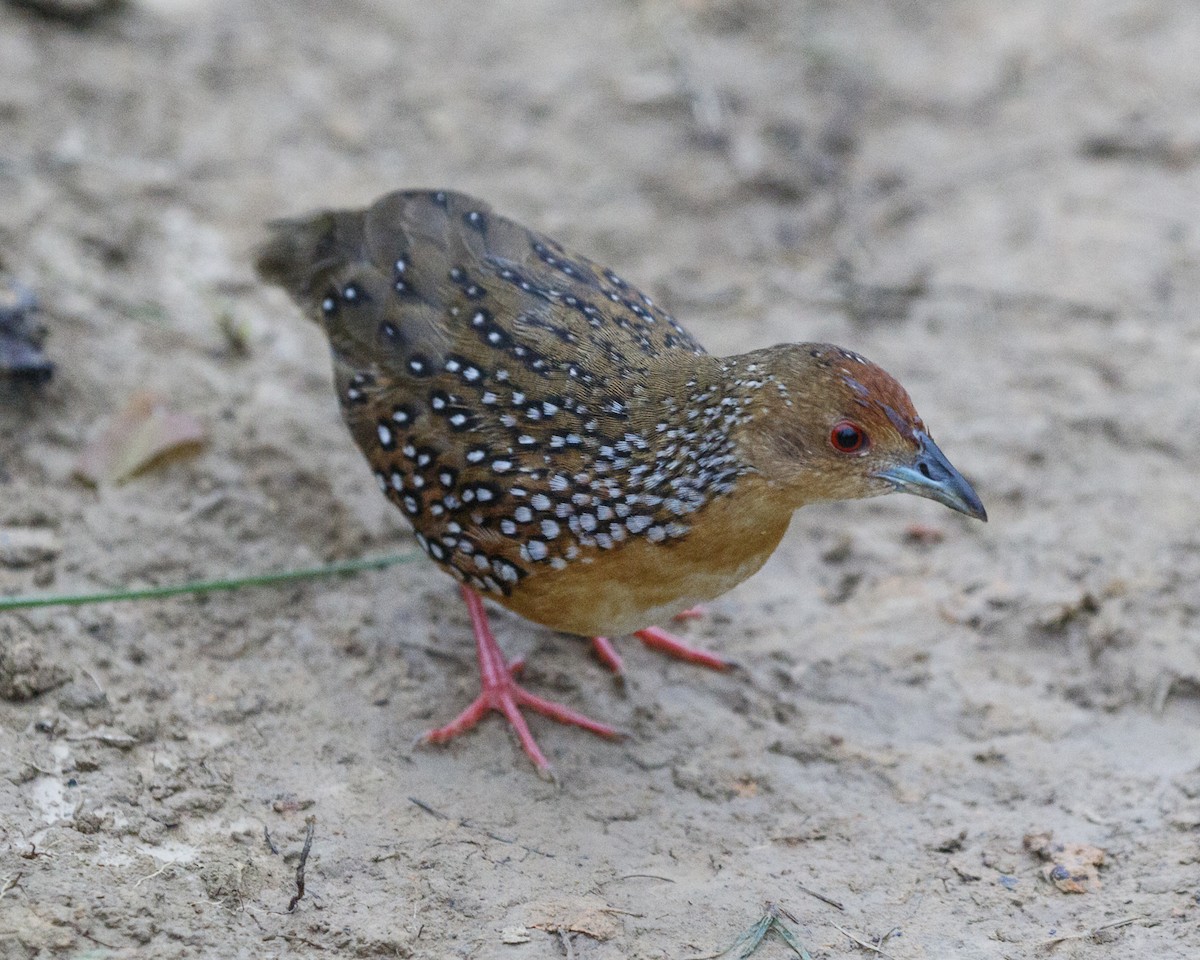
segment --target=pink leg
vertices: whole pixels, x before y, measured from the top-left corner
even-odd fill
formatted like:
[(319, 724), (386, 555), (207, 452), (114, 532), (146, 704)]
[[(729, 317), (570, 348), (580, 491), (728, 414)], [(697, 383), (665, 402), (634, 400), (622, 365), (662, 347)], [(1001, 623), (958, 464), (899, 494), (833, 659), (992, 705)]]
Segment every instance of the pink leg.
[(635, 631), (635, 636), (639, 638), (646, 646), (687, 662), (707, 667), (716, 670), (726, 670), (733, 666), (732, 662), (712, 653), (691, 647), (678, 638), (656, 626)]
[(690, 620), (701, 619), (707, 615), (708, 611), (707, 607), (703, 605), (698, 605), (682, 611), (674, 615), (671, 619), (676, 622), (684, 622)]
[[(730, 668), (733, 664), (718, 655), (694, 648), (686, 644), (678, 638), (657, 627), (650, 627), (634, 633), (646, 646), (687, 662), (722, 671)], [(619, 677), (624, 675), (623, 661), (609, 638), (595, 635), (592, 639), (592, 649), (600, 661)]]
[(621, 735), (614, 728), (593, 720), (565, 706), (529, 693), (517, 684), (514, 678), (524, 663), (520, 661), (508, 666), (490, 629), (482, 600), (473, 590), (463, 586), (461, 591), (468, 608), (475, 637), (482, 692), (458, 717), (445, 726), (427, 732), (421, 739), (429, 743), (444, 743), (474, 727), (491, 709), (502, 713), (516, 732), (522, 747), (541, 774), (549, 773), (550, 764), (537, 745), (520, 710), (524, 706), (561, 723), (578, 726), (604, 737), (615, 738)]
[(598, 659), (618, 677), (624, 675), (624, 667), (622, 659), (609, 638), (602, 636), (594, 636), (592, 640), (592, 648)]

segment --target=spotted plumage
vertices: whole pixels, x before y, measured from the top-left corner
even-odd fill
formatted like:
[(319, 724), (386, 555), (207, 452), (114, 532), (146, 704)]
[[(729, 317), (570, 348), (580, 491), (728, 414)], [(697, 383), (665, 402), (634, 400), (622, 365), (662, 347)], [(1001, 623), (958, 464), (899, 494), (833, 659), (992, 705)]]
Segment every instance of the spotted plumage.
[(903, 487), (981, 517), (979, 500), (937, 451), (901, 385), (856, 353), (825, 344), (787, 344), (728, 358), (713, 358), (663, 309), (615, 273), (496, 213), (481, 201), (449, 191), (406, 191), (389, 194), (364, 211), (339, 210), (277, 223), (258, 260), (261, 275), (285, 288), (324, 329), (331, 345), (337, 394), (349, 429), (374, 470), (380, 489), (410, 520), (422, 550), (460, 583), (544, 625), (586, 635), (631, 632), (727, 590), (759, 569), (779, 541), (795, 508), (817, 500), (870, 496)]

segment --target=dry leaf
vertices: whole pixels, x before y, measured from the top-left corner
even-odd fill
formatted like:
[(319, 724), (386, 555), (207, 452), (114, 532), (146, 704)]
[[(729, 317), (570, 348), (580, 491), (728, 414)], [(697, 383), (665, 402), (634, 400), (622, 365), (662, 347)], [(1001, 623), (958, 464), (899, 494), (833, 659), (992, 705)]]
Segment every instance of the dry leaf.
[(549, 932), (562, 931), (581, 934), (598, 941), (607, 941), (619, 933), (619, 925), (610, 912), (610, 907), (600, 899), (584, 897), (543, 901), (530, 907), (531, 920), (527, 926)]
[(120, 483), (143, 471), (177, 458), (197, 453), (208, 440), (204, 426), (194, 416), (169, 410), (164, 399), (148, 392), (138, 392), (95, 439), (88, 443), (76, 462), (74, 474), (89, 484)]

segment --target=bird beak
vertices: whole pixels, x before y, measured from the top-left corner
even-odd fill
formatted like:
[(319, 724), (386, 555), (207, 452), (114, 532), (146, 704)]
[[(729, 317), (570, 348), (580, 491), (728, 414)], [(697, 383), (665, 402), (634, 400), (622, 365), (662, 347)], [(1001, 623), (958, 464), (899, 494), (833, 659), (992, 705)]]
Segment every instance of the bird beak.
[(881, 471), (876, 476), (891, 482), (895, 490), (935, 500), (970, 517), (987, 522), (987, 516), (984, 506), (968, 481), (957, 471), (930, 437), (923, 432), (916, 431), (919, 449), (911, 464), (894, 466)]

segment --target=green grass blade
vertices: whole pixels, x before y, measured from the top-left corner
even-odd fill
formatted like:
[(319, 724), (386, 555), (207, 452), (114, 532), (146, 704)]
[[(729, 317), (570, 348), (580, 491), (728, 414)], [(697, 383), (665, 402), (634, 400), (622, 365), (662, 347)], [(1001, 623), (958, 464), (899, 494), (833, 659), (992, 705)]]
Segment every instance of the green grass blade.
[(253, 587), (269, 586), (289, 582), (381, 569), (415, 560), (421, 554), (410, 552), (333, 563), (317, 567), (267, 573), (137, 589), (125, 589), (75, 594), (35, 595), (0, 597), (0, 612), (12, 610), (54, 606), (75, 606), (104, 602), (160, 598), (186, 594), (199, 594)]

